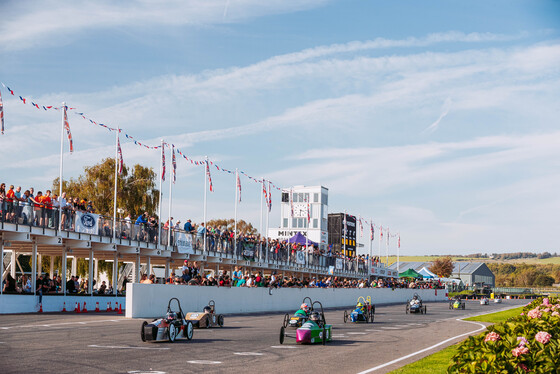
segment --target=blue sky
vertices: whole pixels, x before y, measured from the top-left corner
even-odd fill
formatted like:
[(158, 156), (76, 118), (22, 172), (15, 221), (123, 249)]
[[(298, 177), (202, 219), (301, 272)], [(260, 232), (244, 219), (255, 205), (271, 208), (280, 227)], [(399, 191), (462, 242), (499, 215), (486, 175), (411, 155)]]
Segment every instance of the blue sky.
[[(156, 145), (163, 137), (197, 160), (207, 155), (222, 167), (242, 170), (255, 177), (262, 176), (283, 187), (320, 184), (329, 188), (329, 210), (361, 215), (402, 234), (402, 254), (420, 254), (559, 250), (553, 235), (560, 221), (560, 131), (558, 120), (560, 112), (560, 1), (403, 1), (249, 0), (147, 1), (123, 2), (99, 1), (5, 1), (0, 4), (0, 80), (19, 94), (43, 105), (56, 105), (64, 101), (97, 121), (121, 128), (145, 143)], [(5, 182), (45, 190), (58, 175), (60, 113), (44, 112), (23, 104), (2, 88), (7, 133), (0, 137), (4, 158), (0, 171)], [(86, 166), (113, 155), (113, 134), (70, 114), (76, 153), (65, 157), (65, 178), (78, 176)], [(173, 215), (181, 219), (202, 220), (203, 170), (179, 160)], [(232, 217), (235, 181), (230, 174), (213, 171), (214, 193), (209, 196), (208, 218)], [(243, 178), (243, 199), (238, 216), (258, 225), (260, 191), (256, 183)], [(122, 141), (126, 164), (140, 163), (158, 169), (159, 154)], [(271, 225), (279, 224), (278, 192), (271, 216)]]

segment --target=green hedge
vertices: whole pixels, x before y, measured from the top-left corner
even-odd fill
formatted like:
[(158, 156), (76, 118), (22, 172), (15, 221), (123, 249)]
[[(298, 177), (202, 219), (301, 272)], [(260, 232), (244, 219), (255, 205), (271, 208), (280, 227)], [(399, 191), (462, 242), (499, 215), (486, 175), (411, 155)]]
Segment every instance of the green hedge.
[(448, 369), (448, 373), (557, 373), (560, 367), (560, 299), (538, 298), (524, 308), (522, 313), (503, 322), (488, 327), (488, 332), (469, 338), (459, 345), (457, 354), (452, 358), (452, 363)]

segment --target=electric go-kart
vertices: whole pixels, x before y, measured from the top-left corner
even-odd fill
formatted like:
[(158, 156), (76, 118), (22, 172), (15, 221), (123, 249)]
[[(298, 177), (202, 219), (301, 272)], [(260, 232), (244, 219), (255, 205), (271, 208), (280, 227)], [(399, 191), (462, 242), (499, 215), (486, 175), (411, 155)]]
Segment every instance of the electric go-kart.
[[(293, 316), (291, 316), (287, 313), (285, 314), (283, 322), (283, 328), (298, 328), (302, 326), (309, 318), (310, 313), (313, 311), (313, 302), (310, 297), (305, 297), (303, 300), (299, 310), (295, 312)], [(306, 304), (306, 299), (308, 301)]]
[(502, 303), (502, 298), (498, 296), (494, 298), (494, 303)]
[[(162, 341), (166, 340), (173, 343), (177, 338), (186, 338), (187, 340), (191, 340), (193, 336), (193, 323), (185, 320), (178, 298), (171, 298), (168, 304), (166, 316), (159, 319), (155, 319), (149, 323), (145, 321), (142, 323), (141, 332), (141, 337), (142, 341)], [(171, 304), (172, 300), (176, 300), (178, 305), (178, 311), (173, 311), (171, 308)]]
[(460, 309), (464, 310), (465, 308), (465, 302), (458, 297), (455, 297), (455, 298), (449, 301), (449, 309)]
[(480, 305), (489, 305), (489, 299), (486, 297), (484, 297), (480, 299)]
[(423, 304), (422, 300), (416, 292), (411, 300), (407, 300), (406, 307), (406, 314), (411, 313), (415, 313), (426, 314), (427, 312), (427, 307)]
[[(282, 326), (280, 330), (279, 341), (283, 345), (286, 338), (295, 338), (297, 344), (311, 344), (322, 343), (323, 345), (332, 340), (332, 325), (326, 324), (323, 308), (322, 304), (318, 300), (312, 303), (313, 310), (310, 314), (308, 320), (302, 324), (302, 326), (296, 329), (295, 334), (286, 332), (286, 327)], [(315, 305), (320, 306), (320, 312), (316, 310)]]
[(371, 305), (371, 297), (369, 296), (365, 298), (361, 296), (358, 299), (357, 304), (355, 309), (350, 311), (344, 311), (344, 324), (350, 319), (350, 321), (356, 323), (358, 322), (373, 323), (374, 319), (375, 307)]
[(214, 300), (210, 300), (208, 304), (204, 309), (203, 312), (193, 312), (187, 313), (185, 319), (191, 322), (195, 328), (208, 328), (218, 326), (223, 328), (224, 320), (224, 316), (220, 314), (215, 314), (215, 304)]

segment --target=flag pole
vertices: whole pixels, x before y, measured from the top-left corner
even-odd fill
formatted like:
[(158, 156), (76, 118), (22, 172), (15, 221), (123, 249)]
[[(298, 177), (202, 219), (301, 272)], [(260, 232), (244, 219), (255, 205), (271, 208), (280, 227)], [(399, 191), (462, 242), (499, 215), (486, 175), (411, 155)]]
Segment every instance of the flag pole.
[(236, 167), (235, 174), (235, 195), (234, 216), (234, 253), (237, 253), (237, 219), (238, 201), (239, 197), (238, 196), (238, 183), (239, 177), (238, 170)]
[(161, 235), (162, 217), (161, 213), (162, 205), (162, 184), (164, 176), (163, 173), (163, 165), (164, 145), (164, 141), (162, 138), (160, 143), (162, 151), (162, 156), (160, 162), (160, 173), (159, 194), (158, 215), (159, 224), (158, 227), (158, 244), (161, 244)]
[[(371, 234), (369, 250), (369, 260), (370, 264), (373, 264), (372, 257), (373, 256), (372, 247), (374, 239), (374, 233), (372, 232)], [(374, 226), (373, 220), (371, 217), (370, 226), (370, 232), (373, 228), (373, 224)], [(368, 263), (368, 268), (371, 269), (371, 267)], [(368, 271), (369, 273), (369, 270)]]
[(119, 131), (121, 131), (117, 125), (115, 144), (115, 166), (114, 189), (114, 203), (113, 210), (114, 208), (113, 217), (113, 239), (116, 239), (116, 231), (117, 205), (117, 191), (118, 185), (117, 181), (118, 175), (118, 167), (119, 169), (118, 160)]
[(389, 267), (388, 259), (389, 255), (389, 240), (390, 232), (389, 227), (387, 227), (387, 231), (386, 248), (386, 257), (387, 267)]
[(267, 263), (268, 261), (268, 240), (269, 222), (269, 218), (271, 206), (271, 201), (272, 199), (271, 194), (270, 181), (268, 181), (268, 198), (269, 200), (267, 206), (266, 226), (265, 237), (266, 241), (265, 250), (265, 254), (264, 258)]
[(397, 273), (399, 273), (400, 267), (400, 231), (398, 234), (398, 238), (397, 255)]
[[(66, 104), (64, 101), (62, 104), (62, 115), (61, 126), (60, 159), (59, 182), (59, 202), (62, 194), (63, 178), (63, 157), (64, 145), (63, 147), (64, 141), (65, 120), (66, 108)], [(61, 218), (62, 214), (62, 208), (59, 203), (59, 230), (62, 231), (62, 222)]]
[(344, 212), (344, 229), (343, 227), (344, 234), (343, 251), (343, 256), (346, 256), (346, 252), (347, 230), (347, 224), (346, 209)]
[(259, 248), (259, 261), (262, 257), (262, 247), (263, 227), (263, 207), (264, 183), (264, 179), (265, 178), (261, 177), (261, 182), (262, 188), (260, 202), (260, 214), (259, 229), (260, 233)]
[(380, 226), (379, 235), (378, 249), (378, 253), (379, 263), (381, 263), (381, 248), (382, 234), (382, 230), (383, 230), (382, 226)]
[(174, 181), (175, 175), (175, 171), (173, 163), (174, 150), (174, 146), (172, 144), (170, 155), (171, 165), (170, 171), (170, 175), (173, 174), (173, 176), (170, 176), (169, 181), (169, 208), (168, 231), (167, 246), (171, 246), (172, 220), (171, 222), (172, 215), (172, 185), (176, 182)]
[(208, 179), (207, 172), (209, 169), (208, 162), (208, 158), (209, 157), (205, 156), (205, 162), (204, 179), (205, 183), (204, 184), (204, 197), (203, 204), (204, 204), (203, 208), (204, 230), (204, 236), (203, 251), (205, 252), (207, 248), (206, 249), (207, 246), (206, 241), (208, 228), (207, 227), (207, 187)]

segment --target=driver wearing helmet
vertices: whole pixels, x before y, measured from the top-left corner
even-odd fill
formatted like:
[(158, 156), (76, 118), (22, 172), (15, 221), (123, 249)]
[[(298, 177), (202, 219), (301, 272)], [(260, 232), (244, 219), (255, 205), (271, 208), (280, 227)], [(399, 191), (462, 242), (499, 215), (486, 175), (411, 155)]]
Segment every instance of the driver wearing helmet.
[(312, 311), (309, 317), (310, 322), (312, 322), (318, 326), (319, 326), (320, 321), (320, 319), (321, 321), (319, 312), (315, 311)]
[(206, 306), (205, 308), (204, 306), (203, 312), (206, 313), (210, 314), (212, 312), (212, 308), (210, 306)]
[(418, 298), (418, 295), (415, 294), (413, 297), (414, 298), (410, 301), (410, 305), (418, 305), (420, 302)]
[(297, 316), (304, 317), (308, 317), (310, 312), (310, 308), (309, 308), (308, 304), (304, 303), (302, 305), (301, 303), (300, 309), (297, 311), (296, 311), (294, 315)]
[(168, 312), (166, 316), (166, 320), (169, 324), (170, 323), (176, 319), (177, 318), (176, 313), (172, 312)]
[(363, 303), (359, 302), (358, 302), (357, 306), (356, 304), (355, 312), (362, 314), (366, 312), (365, 307)]

